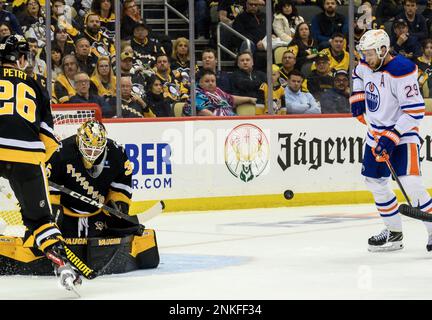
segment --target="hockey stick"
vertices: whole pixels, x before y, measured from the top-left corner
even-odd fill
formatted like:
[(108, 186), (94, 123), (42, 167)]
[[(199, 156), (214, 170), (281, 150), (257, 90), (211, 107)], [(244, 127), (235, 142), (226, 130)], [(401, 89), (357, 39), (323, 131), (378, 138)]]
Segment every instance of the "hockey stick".
[[(387, 154), (385, 154), (384, 157), (386, 164), (390, 171), (392, 175), (408, 204), (401, 204), (398, 209), (398, 210), (402, 215), (419, 220), (430, 222), (432, 222), (432, 214), (423, 211), (416, 207), (413, 207), (406, 192), (391, 163)], [(364, 116), (364, 119), (368, 128), (370, 132), (373, 132), (372, 128), (366, 116)], [(378, 138), (375, 136), (375, 141)]]
[[(49, 185), (54, 188), (64, 193), (84, 202), (99, 208), (105, 210), (111, 214), (121, 219), (123, 219), (135, 225), (136, 225), (136, 221), (132, 221), (132, 217), (120, 211), (106, 205), (95, 200), (80, 194), (63, 186), (57, 184), (49, 180)], [(140, 223), (144, 222), (152, 218), (158, 214), (161, 213), (165, 206), (164, 205), (163, 201), (159, 201), (152, 207), (148, 211), (152, 210), (149, 215), (148, 219), (139, 219)]]

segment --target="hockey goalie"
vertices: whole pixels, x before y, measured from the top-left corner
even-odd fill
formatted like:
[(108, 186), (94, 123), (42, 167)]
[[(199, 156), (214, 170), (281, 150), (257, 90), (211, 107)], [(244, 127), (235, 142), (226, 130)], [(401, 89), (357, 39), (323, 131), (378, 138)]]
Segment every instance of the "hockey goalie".
[[(103, 124), (96, 120), (89, 120), (79, 127), (76, 134), (64, 139), (57, 150), (46, 164), (46, 171), (50, 184), (50, 197), (57, 224), (62, 232), (66, 242), (75, 254), (100, 274), (122, 273), (138, 269), (153, 268), (158, 267), (159, 259), (155, 230), (145, 229), (136, 216), (128, 216), (132, 195), (132, 167), (122, 146), (107, 137), (107, 133)], [(31, 237), (23, 243), (22, 238), (0, 237), (0, 274), (52, 275), (52, 269), (50, 262), (33, 249)], [(62, 189), (73, 191), (69, 193)], [(103, 208), (110, 208), (109, 212)], [(114, 216), (112, 212), (119, 213)]]

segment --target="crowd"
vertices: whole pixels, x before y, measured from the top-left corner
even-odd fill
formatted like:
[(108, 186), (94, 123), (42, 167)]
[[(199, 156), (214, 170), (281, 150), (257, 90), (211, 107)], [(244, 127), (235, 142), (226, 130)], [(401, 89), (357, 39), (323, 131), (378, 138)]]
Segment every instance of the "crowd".
[[(194, 70), (190, 69), (189, 38), (185, 37), (171, 38), (152, 31), (135, 0), (121, 0), (121, 53), (116, 55), (114, 42), (115, 32), (114, 0), (51, 0), (51, 70), (47, 70), (45, 46), (45, 0), (15, 0), (7, 2), (0, 0), (0, 36), (16, 33), (24, 35), (30, 44), (34, 59), (26, 71), (45, 85), (52, 85), (52, 103), (95, 103), (100, 104), (104, 117), (117, 117), (116, 98), (117, 80), (120, 87), (122, 117), (166, 117), (175, 115), (176, 105), (182, 105), (182, 116), (193, 115), (190, 105), (190, 72), (196, 72), (197, 115), (236, 115), (237, 105), (246, 103), (255, 105), (255, 114), (332, 113), (349, 113), (349, 83), (348, 2), (341, 0), (272, 0), (272, 48), (266, 48), (265, 0), (195, 0), (197, 39), (209, 39), (209, 47), (198, 53)], [(355, 39), (354, 48), (363, 33), (371, 28), (385, 28), (392, 37), (392, 50), (413, 59), (419, 65), (421, 90), (427, 98), (432, 87), (431, 69), (432, 55), (432, 40), (429, 36), (432, 25), (432, 1), (398, 0), (355, 1), (356, 13), (353, 27)], [(238, 55), (233, 69), (220, 71), (218, 64), (223, 57), (217, 57), (215, 25), (221, 21), (250, 40), (241, 41), (229, 32), (221, 32), (221, 43)], [(273, 50), (272, 80), (273, 106), (267, 106), (268, 87), (266, 72), (266, 49)], [(169, 0), (170, 4), (187, 15), (187, 1)], [(321, 8), (313, 17), (301, 17), (299, 8)], [(121, 79), (115, 77), (116, 59), (120, 59)], [(47, 71), (52, 73), (52, 84), (46, 84)], [(419, 4), (425, 8), (419, 13)], [(360, 57), (356, 53), (356, 63)]]

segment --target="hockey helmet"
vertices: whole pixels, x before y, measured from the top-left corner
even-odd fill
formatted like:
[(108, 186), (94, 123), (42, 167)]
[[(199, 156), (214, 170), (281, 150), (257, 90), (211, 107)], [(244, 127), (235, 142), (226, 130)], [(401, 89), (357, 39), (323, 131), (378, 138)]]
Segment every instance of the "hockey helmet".
[(29, 44), (23, 36), (19, 35), (10, 35), (4, 37), (0, 39), (0, 58), (1, 62), (6, 62), (17, 63), (19, 59), (22, 55), (26, 55), (26, 59), (28, 60), (28, 56), (30, 52)]
[(102, 123), (96, 120), (88, 120), (81, 125), (78, 129), (77, 134), (77, 141), (78, 147), (84, 159), (92, 165), (100, 155), (104, 152), (107, 142), (107, 133), (105, 128)]
[[(375, 50), (379, 58), (382, 62), (390, 50), (390, 39), (388, 35), (385, 30), (381, 29), (375, 30), (370, 30), (364, 33), (359, 42), (358, 47), (358, 52), (362, 55), (363, 51), (370, 50)], [(382, 49), (384, 46), (386, 50), (383, 54), (381, 49)]]

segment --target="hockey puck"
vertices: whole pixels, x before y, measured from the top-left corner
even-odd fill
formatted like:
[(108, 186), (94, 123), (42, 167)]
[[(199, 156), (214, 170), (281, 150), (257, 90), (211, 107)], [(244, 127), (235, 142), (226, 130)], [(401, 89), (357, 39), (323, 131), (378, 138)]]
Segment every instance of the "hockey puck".
[(285, 199), (290, 200), (294, 197), (294, 195), (293, 191), (289, 190), (286, 190), (284, 193), (284, 195)]

